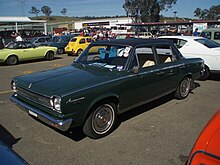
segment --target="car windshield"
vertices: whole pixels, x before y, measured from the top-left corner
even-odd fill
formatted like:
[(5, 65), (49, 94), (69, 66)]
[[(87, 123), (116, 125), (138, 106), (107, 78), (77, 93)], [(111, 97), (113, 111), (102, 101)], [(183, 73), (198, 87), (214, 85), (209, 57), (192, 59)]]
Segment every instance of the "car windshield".
[(131, 51), (131, 47), (130, 46), (108, 45), (94, 45), (92, 46), (91, 46), (83, 52), (75, 62), (79, 63), (85, 66), (86, 65), (92, 66), (103, 67), (110, 69), (124, 70), (122, 69), (124, 69), (127, 62), (127, 60)]
[(199, 42), (199, 43), (204, 45), (205, 46), (209, 48), (215, 48), (220, 47), (220, 43), (219, 45), (217, 42), (204, 38), (205, 39), (195, 39), (195, 41)]
[(5, 47), (9, 49), (17, 49), (19, 46), (19, 44), (15, 42), (9, 42)]

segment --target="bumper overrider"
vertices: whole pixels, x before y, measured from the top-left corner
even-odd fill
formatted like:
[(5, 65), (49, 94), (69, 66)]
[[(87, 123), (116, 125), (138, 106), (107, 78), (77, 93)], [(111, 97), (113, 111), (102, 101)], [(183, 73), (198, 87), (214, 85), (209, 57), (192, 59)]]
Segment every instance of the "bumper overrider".
[(30, 115), (51, 126), (56, 128), (62, 131), (67, 131), (70, 127), (72, 123), (72, 119), (70, 119), (58, 120), (53, 118), (49, 115), (39, 110), (38, 109), (27, 104), (26, 104), (18, 99), (13, 95), (10, 98), (11, 101), (20, 108), (24, 111), (28, 113)]

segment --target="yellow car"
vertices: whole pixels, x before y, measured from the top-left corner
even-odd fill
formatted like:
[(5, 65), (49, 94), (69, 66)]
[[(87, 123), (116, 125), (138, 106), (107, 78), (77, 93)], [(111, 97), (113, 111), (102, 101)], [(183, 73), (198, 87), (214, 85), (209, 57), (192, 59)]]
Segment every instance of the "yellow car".
[(75, 37), (74, 37), (70, 40), (68, 44), (65, 48), (65, 52), (69, 55), (80, 55), (87, 47), (93, 40), (94, 42), (94, 39), (90, 36), (77, 36)]

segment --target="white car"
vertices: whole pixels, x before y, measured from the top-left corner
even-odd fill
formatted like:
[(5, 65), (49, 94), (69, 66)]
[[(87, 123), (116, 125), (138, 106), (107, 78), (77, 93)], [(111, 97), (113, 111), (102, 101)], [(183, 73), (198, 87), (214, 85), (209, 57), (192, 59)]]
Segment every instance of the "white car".
[(173, 41), (174, 43), (177, 47), (184, 57), (188, 58), (193, 57), (198, 57), (202, 58), (205, 62), (205, 70), (204, 75), (200, 78), (204, 80), (208, 78), (211, 71), (212, 73), (216, 72), (220, 73), (220, 44), (206, 38), (193, 36), (162, 36), (157, 38), (162, 39), (167, 39)]

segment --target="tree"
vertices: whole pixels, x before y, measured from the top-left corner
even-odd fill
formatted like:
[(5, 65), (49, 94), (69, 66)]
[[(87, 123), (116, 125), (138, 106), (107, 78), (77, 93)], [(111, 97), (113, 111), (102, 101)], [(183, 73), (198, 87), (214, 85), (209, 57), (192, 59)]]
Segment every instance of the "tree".
[(67, 8), (63, 8), (61, 11), (61, 14), (66, 15), (67, 11)]
[(128, 17), (130, 15), (132, 19), (133, 22), (138, 22), (138, 14), (140, 6), (139, 1), (141, 0), (125, 0), (125, 4), (124, 2), (123, 7), (125, 10)]
[(41, 11), (42, 11), (44, 15), (45, 13), (45, 17), (46, 16), (49, 18), (52, 13), (51, 8), (47, 6), (43, 6), (42, 8), (41, 6)]
[(32, 6), (30, 11), (28, 12), (31, 14), (37, 15), (35, 16), (38, 17), (38, 15), (40, 11), (40, 9), (39, 11), (36, 7)]
[(216, 5), (218, 6), (213, 6), (209, 8), (211, 9), (204, 9), (196, 8), (196, 10), (194, 12), (194, 16), (197, 17), (202, 20), (208, 19), (209, 20), (216, 20), (220, 19), (220, 5)]
[(174, 3), (175, 5), (177, 0), (125, 0), (125, 4), (124, 2), (123, 7), (125, 9), (127, 16), (130, 15), (134, 23), (135, 22), (155, 22), (159, 21), (160, 17), (160, 11), (166, 10), (164, 11), (166, 11), (173, 6)]

